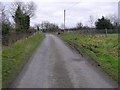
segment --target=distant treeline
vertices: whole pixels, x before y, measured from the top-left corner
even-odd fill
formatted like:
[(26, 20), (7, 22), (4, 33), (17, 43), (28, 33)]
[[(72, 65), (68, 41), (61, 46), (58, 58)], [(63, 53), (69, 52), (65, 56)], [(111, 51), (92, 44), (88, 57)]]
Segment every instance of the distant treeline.
[(120, 28), (120, 24), (116, 22), (115, 24), (115, 22), (113, 23), (110, 21), (111, 20), (104, 17), (103, 17), (99, 19), (95, 22), (95, 27), (93, 28), (86, 26), (82, 26), (84, 25), (80, 22), (81, 23), (77, 23), (76, 27), (72, 28), (66, 28), (65, 31), (70, 31), (68, 32), (73, 31), (77, 31), (82, 34), (103, 34), (107, 33), (105, 34), (109, 33), (107, 34), (119, 33)]
[[(36, 6), (33, 2), (26, 3), (22, 2), (14, 2), (12, 6), (11, 13), (11, 17), (7, 14), (10, 12), (6, 12), (6, 9), (1, 2), (0, 4), (2, 12), (2, 20), (0, 17), (0, 24), (2, 24), (2, 44), (4, 45), (8, 45), (13, 43), (20, 39), (25, 38), (29, 36), (38, 31), (45, 32), (61, 32), (63, 33), (65, 31), (78, 31), (78, 30), (82, 33), (107, 33), (118, 33), (119, 28), (120, 30), (120, 25), (117, 21), (117, 18), (113, 19), (113, 21), (110, 20), (110, 19), (103, 17), (98, 19), (95, 23), (95, 27), (94, 27), (84, 26), (83, 25), (81, 22), (77, 23), (75, 27), (73, 28), (68, 28), (62, 25), (61, 27), (54, 23), (51, 23), (47, 21), (43, 21), (41, 24), (37, 24), (33, 27), (30, 27), (30, 20), (33, 15), (34, 17)], [(92, 26), (93, 22), (92, 17), (91, 18), (91, 26)], [(13, 18), (13, 22), (12, 24), (10, 19)]]

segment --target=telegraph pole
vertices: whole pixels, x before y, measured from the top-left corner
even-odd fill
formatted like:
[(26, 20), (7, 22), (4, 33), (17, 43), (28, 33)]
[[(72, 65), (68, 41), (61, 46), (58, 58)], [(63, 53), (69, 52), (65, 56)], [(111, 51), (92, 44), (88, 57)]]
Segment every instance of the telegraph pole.
[(66, 10), (64, 10), (64, 31), (66, 26), (65, 27), (65, 22), (66, 18), (65, 20), (66, 16)]

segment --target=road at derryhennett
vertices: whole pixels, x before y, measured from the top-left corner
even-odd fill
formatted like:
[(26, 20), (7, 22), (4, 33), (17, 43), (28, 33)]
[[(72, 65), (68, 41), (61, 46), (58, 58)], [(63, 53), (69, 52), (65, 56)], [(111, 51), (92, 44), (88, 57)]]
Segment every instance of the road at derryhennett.
[(97, 66), (94, 66), (79, 54), (66, 45), (62, 40), (55, 36), (51, 34), (46, 34), (45, 38), (41, 44), (40, 44), (35, 52), (31, 57), (27, 64), (24, 67), (20, 73), (17, 77), (15, 81), (12, 83), (11, 88), (113, 88), (117, 87), (115, 83), (110, 79), (105, 75), (107, 74), (101, 73), (103, 72), (95, 67)]

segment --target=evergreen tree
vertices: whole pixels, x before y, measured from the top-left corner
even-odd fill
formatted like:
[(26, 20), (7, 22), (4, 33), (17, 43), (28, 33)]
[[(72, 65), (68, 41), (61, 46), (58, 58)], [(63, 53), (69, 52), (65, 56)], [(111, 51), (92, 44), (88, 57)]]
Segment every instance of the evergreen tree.
[(107, 19), (104, 17), (100, 18), (102, 19), (98, 19), (98, 21), (96, 23), (96, 29), (112, 29), (113, 27), (113, 26), (109, 19)]

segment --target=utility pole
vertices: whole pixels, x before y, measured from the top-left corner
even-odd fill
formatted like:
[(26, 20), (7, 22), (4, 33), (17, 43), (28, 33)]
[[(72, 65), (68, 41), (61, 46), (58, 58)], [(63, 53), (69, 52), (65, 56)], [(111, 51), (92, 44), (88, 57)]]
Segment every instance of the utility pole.
[(64, 10), (64, 31), (66, 26), (65, 27), (65, 22), (66, 18), (65, 20), (66, 16), (66, 10)]

